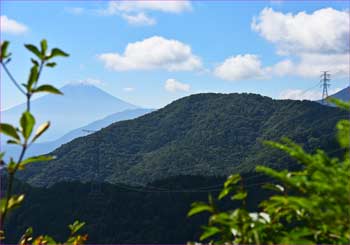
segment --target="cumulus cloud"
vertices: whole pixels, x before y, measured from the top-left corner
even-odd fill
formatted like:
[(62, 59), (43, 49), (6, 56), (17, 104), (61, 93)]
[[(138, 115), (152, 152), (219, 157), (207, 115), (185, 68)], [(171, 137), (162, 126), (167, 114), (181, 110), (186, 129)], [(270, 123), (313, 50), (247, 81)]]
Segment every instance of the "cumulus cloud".
[(135, 1), (110, 1), (107, 9), (103, 10), (103, 14), (112, 15), (118, 14), (121, 12), (131, 12), (152, 11), (156, 11), (172, 13), (180, 13), (186, 11), (191, 10), (191, 5), (190, 1), (185, 1), (187, 0), (181, 1), (149, 1), (137, 0)]
[(183, 1), (151, 1), (138, 0), (134, 1), (110, 1), (107, 8), (99, 11), (100, 15), (116, 15), (120, 16), (124, 19), (130, 24), (139, 26), (152, 25), (156, 24), (156, 20), (148, 15), (147, 13), (153, 11), (177, 14), (185, 11), (189, 11), (192, 9), (190, 1), (185, 0)]
[[(307, 91), (299, 89), (288, 89), (281, 92), (278, 97), (279, 99), (283, 99), (302, 100), (320, 100), (322, 97), (322, 92), (318, 91)], [(333, 94), (341, 90), (340, 88), (336, 88), (329, 91), (329, 95)]]
[(156, 20), (155, 19), (148, 16), (144, 13), (139, 13), (135, 14), (122, 14), (123, 19), (125, 19), (129, 24), (134, 25), (152, 25), (156, 24)]
[(25, 25), (7, 17), (8, 16), (2, 15), (0, 20), (1, 26), (0, 25), (1, 32), (5, 33), (14, 34), (22, 34), (28, 31), (28, 27)]
[(104, 62), (105, 66), (110, 69), (118, 71), (137, 70), (143, 70), (162, 69), (170, 71), (188, 71), (200, 68), (202, 64), (200, 58), (192, 54), (191, 47), (188, 45), (176, 40), (168, 39), (158, 36), (154, 36), (143, 40), (128, 44), (123, 53), (124, 54), (114, 53), (106, 53), (98, 55), (99, 59)]
[(253, 19), (252, 25), (252, 29), (258, 33), (267, 40), (277, 45), (278, 50), (280, 54), (301, 53), (345, 53), (349, 52), (349, 12), (336, 10), (332, 8), (326, 8), (318, 10), (310, 14), (304, 12), (300, 12), (294, 15), (291, 13), (284, 14), (284, 13), (274, 11), (271, 7), (263, 9), (258, 17)]
[(215, 75), (223, 80), (232, 81), (255, 79), (265, 79), (274, 76), (293, 76), (307, 78), (317, 78), (320, 74), (321, 71), (331, 71), (332, 76), (337, 77), (344, 77), (348, 76), (350, 69), (348, 64), (349, 60), (349, 54), (302, 54), (292, 60), (288, 59), (283, 60), (271, 66), (263, 66), (257, 55), (245, 54), (247, 55), (239, 55), (228, 58), (221, 64), (216, 67), (214, 71)]
[(264, 78), (265, 72), (261, 65), (261, 62), (258, 56), (250, 54), (243, 55), (239, 55), (228, 58), (222, 63), (217, 66), (214, 71), (214, 74), (218, 77), (224, 80), (232, 81)]
[(169, 79), (167, 80), (166, 81), (164, 87), (166, 91), (171, 92), (175, 92), (179, 91), (188, 92), (190, 89), (190, 85), (188, 84), (182, 83), (174, 79)]
[(332, 75), (337, 77), (348, 76), (350, 68), (348, 64), (349, 60), (349, 54), (301, 54), (295, 62), (289, 59), (284, 60), (278, 63), (271, 67), (267, 68), (272, 74), (280, 76), (290, 75), (299, 76), (307, 78), (317, 77), (320, 73), (322, 71), (326, 70), (331, 71)]
[(283, 76), (288, 75), (292, 75), (304, 77), (317, 77), (322, 70), (329, 70), (335, 76), (345, 76), (349, 74), (349, 66), (348, 64), (350, 35), (349, 26), (349, 11), (341, 11), (330, 8), (320, 9), (312, 13), (300, 12), (293, 15), (292, 13), (283, 13), (275, 11), (271, 8), (264, 8), (258, 17), (254, 18), (251, 26), (253, 30), (257, 32), (268, 41), (276, 45), (278, 55), (287, 56), (287, 58), (265, 69), (273, 75)]

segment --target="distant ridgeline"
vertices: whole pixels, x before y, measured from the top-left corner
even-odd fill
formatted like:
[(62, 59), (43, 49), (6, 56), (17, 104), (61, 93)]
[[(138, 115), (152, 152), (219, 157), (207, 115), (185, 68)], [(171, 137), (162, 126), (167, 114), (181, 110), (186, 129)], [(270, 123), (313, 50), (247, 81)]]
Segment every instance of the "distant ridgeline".
[[(342, 100), (347, 102), (350, 101), (350, 86), (347, 87), (341, 90), (336, 93), (329, 96), (330, 97), (331, 97)], [(316, 102), (323, 103), (323, 101), (321, 100), (319, 100)], [(324, 104), (327, 105), (333, 106), (332, 104), (326, 103)]]
[(121, 183), (133, 185), (141, 185), (173, 176), (186, 175), (213, 176), (225, 176), (233, 172), (248, 173), (254, 171), (256, 165), (268, 165), (277, 168), (290, 168), (296, 165), (279, 152), (261, 144), (265, 140), (277, 140), (284, 136), (288, 137), (302, 145), (309, 151), (321, 147), (334, 155), (337, 148), (335, 141), (335, 125), (338, 120), (347, 117), (346, 113), (336, 108), (326, 107), (310, 101), (277, 100), (253, 94), (218, 94), (208, 93), (188, 96), (172, 103), (161, 109), (135, 119), (115, 123), (95, 133), (74, 140), (61, 146), (52, 153), (57, 159), (49, 162), (33, 164), (20, 174), (19, 178), (34, 186), (47, 187), (62, 181), (71, 181), (88, 182), (92, 181), (107, 182), (112, 184)]

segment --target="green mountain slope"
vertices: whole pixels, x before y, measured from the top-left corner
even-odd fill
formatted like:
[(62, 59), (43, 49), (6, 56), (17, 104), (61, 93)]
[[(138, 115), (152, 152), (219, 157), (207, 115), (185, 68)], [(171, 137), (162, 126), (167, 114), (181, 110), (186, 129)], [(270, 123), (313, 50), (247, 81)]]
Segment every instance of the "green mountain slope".
[(22, 171), (21, 178), (33, 185), (40, 186), (48, 186), (61, 181), (97, 181), (113, 183), (142, 184), (172, 176), (192, 174), (214, 176), (226, 175), (232, 172), (249, 172), (254, 169), (257, 164), (273, 165), (281, 168), (289, 167), (290, 161), (278, 153), (274, 154), (271, 149), (261, 145), (264, 139), (276, 140), (283, 136), (287, 136), (311, 150), (320, 147), (332, 152), (335, 148), (334, 137), (334, 127), (339, 118), (345, 118), (347, 114), (335, 108), (325, 107), (314, 102), (306, 101), (277, 100), (253, 94), (210, 94), (194, 95), (180, 99), (159, 110), (136, 119), (115, 123), (93, 134), (76, 139), (62, 146), (53, 152), (57, 159), (48, 163), (39, 163), (31, 165), (26, 171)]
[[(28, 186), (17, 187), (17, 192), (26, 193), (26, 197), (22, 206), (13, 212), (5, 226), (6, 236), (5, 244), (15, 244), (28, 227), (33, 227), (35, 235), (50, 234), (58, 241), (62, 241), (68, 234), (67, 224), (77, 219), (87, 222), (83, 231), (89, 234), (88, 244), (184, 244), (188, 241), (194, 240), (198, 237), (200, 230), (200, 225), (206, 222), (206, 215), (191, 218), (187, 218), (187, 213), (193, 201), (207, 201), (208, 193), (217, 195), (224, 182), (223, 178), (193, 176), (179, 176), (152, 183), (148, 186), (142, 188), (134, 186), (101, 184), (99, 195), (92, 195), (91, 183), (84, 184), (75, 182), (65, 183), (59, 183), (49, 188), (36, 188)], [(250, 194), (248, 198), (251, 210), (255, 210), (258, 201), (269, 193), (255, 186), (249, 187), (252, 182), (261, 182), (261, 179), (244, 176), (251, 181), (246, 184)], [(233, 207), (232, 202), (228, 201), (220, 204), (222, 208)]]

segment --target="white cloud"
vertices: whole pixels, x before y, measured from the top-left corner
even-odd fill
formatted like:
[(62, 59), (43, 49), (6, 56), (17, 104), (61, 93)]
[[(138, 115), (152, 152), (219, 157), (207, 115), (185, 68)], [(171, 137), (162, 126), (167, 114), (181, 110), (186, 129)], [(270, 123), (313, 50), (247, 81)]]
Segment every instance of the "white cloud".
[(152, 25), (156, 24), (156, 20), (148, 15), (147, 13), (153, 11), (168, 13), (177, 14), (187, 11), (190, 11), (192, 8), (190, 1), (185, 0), (181, 1), (164, 1), (160, 0), (156, 1), (149, 0), (145, 1), (143, 0), (139, 0), (131, 1), (128, 0), (124, 1), (110, 1), (107, 8), (97, 11), (101, 15), (116, 15), (120, 16), (127, 21), (130, 25), (141, 26)]
[(271, 67), (267, 68), (269, 72), (270, 72), (274, 75), (281, 76), (287, 75), (291, 75), (291, 74), (295, 73), (295, 65), (291, 60), (287, 59), (282, 61), (281, 61), (277, 63)]
[(107, 68), (118, 71), (135, 70), (141, 70), (164, 69), (170, 71), (188, 71), (200, 68), (202, 64), (200, 58), (192, 54), (191, 47), (179, 41), (168, 39), (158, 36), (154, 36), (134, 43), (129, 43), (125, 49), (123, 54), (115, 53), (106, 53), (98, 55), (98, 58), (104, 62)]
[(83, 9), (85, 8), (77, 7), (68, 7), (64, 9), (66, 10), (65, 11), (68, 13), (75, 15), (79, 15), (83, 14), (85, 10)]
[(166, 79), (165, 85), (164, 87), (166, 91), (171, 92), (175, 92), (179, 91), (188, 92), (190, 89), (190, 85), (188, 84), (182, 83), (174, 79), (168, 79), (167, 81)]
[(134, 25), (152, 25), (156, 24), (156, 20), (148, 16), (144, 13), (138, 13), (136, 14), (122, 14), (123, 19), (125, 19), (129, 24)]
[(349, 41), (350, 36), (349, 25), (349, 11), (341, 11), (330, 8), (320, 9), (312, 13), (300, 12), (293, 15), (292, 13), (283, 13), (275, 11), (271, 8), (264, 8), (258, 17), (253, 19), (252, 28), (264, 38), (275, 45), (277, 49), (277, 54), (287, 56), (287, 58), (265, 69), (273, 75), (282, 76), (290, 75), (311, 78), (317, 78), (322, 70), (327, 70), (331, 72), (333, 76), (345, 76), (349, 74)]
[(28, 31), (28, 27), (25, 25), (7, 17), (8, 16), (2, 15), (0, 19), (1, 27), (0, 25), (1, 32), (5, 33), (16, 34), (22, 34)]
[(318, 78), (321, 71), (329, 70), (333, 77), (343, 77), (348, 76), (350, 69), (348, 64), (349, 60), (349, 54), (302, 54), (294, 58), (294, 60), (288, 59), (283, 60), (271, 66), (262, 66), (261, 62), (256, 55), (247, 54), (245, 55), (238, 55), (229, 58), (215, 68), (214, 73), (216, 76), (224, 80), (233, 81), (255, 79), (265, 79), (274, 76), (291, 76), (307, 78)]
[(313, 78), (319, 76), (321, 71), (330, 71), (332, 75), (337, 77), (344, 76), (348, 76), (350, 68), (348, 63), (349, 61), (349, 54), (302, 54), (297, 58), (297, 62), (294, 62), (288, 59), (280, 62), (268, 69), (272, 74), (280, 76), (291, 75), (304, 77), (309, 78)]
[(261, 12), (258, 18), (254, 18), (252, 24), (252, 29), (259, 33), (263, 37), (267, 40), (277, 45), (278, 51), (279, 54), (306, 53), (349, 53), (349, 11), (339, 11), (332, 8), (326, 8), (318, 10), (310, 14), (304, 12), (300, 12), (294, 15), (291, 13), (284, 14), (284, 13), (274, 11), (272, 8), (264, 8)]
[(215, 68), (214, 73), (216, 76), (224, 80), (232, 81), (264, 78), (265, 74), (264, 70), (261, 66), (261, 62), (258, 57), (258, 56), (250, 54), (241, 55), (233, 56), (227, 59), (222, 63)]
[(122, 91), (128, 92), (132, 92), (136, 89), (132, 87), (126, 87), (122, 89), (124, 90)]
[[(322, 97), (322, 92), (320, 91), (307, 91), (299, 89), (288, 89), (281, 92), (278, 97), (279, 99), (283, 99), (302, 100), (320, 100)], [(329, 91), (329, 95), (331, 95), (341, 90), (340, 88), (335, 88), (337, 89), (332, 89)]]
[(110, 1), (107, 9), (103, 11), (104, 14), (109, 15), (113, 15), (118, 14), (121, 12), (135, 12), (152, 11), (156, 11), (172, 13), (180, 13), (186, 11), (191, 10), (191, 2), (186, 0), (182, 1), (152, 1), (136, 0), (134, 1)]

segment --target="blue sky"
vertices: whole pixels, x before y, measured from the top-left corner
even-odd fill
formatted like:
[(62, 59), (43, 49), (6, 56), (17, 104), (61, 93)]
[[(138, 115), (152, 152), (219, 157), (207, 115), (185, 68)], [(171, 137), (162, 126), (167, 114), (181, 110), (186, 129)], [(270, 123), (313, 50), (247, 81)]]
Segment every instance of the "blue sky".
[[(60, 1), (1, 1), (1, 40), (10, 40), (13, 58), (9, 66), (18, 81), (26, 81), (30, 67), (29, 54), (22, 45), (26, 43), (39, 43), (42, 38), (46, 38), (51, 47), (58, 47), (71, 54), (70, 58), (57, 60), (58, 65), (55, 69), (45, 70), (41, 81), (52, 83), (59, 87), (71, 82), (92, 83), (115, 96), (140, 106), (159, 108), (180, 97), (199, 92), (247, 92), (258, 93), (275, 98), (315, 99), (320, 96), (321, 89), (316, 86), (321, 70), (328, 69), (333, 75), (331, 92), (349, 85), (349, 2), (345, 1), (336, 2), (264, 1), (241, 2), (237, 1), (177, 1), (154, 2)], [(1, 110), (23, 102), (23, 98), (2, 72), (1, 77)], [(305, 92), (310, 86), (315, 88)]]

